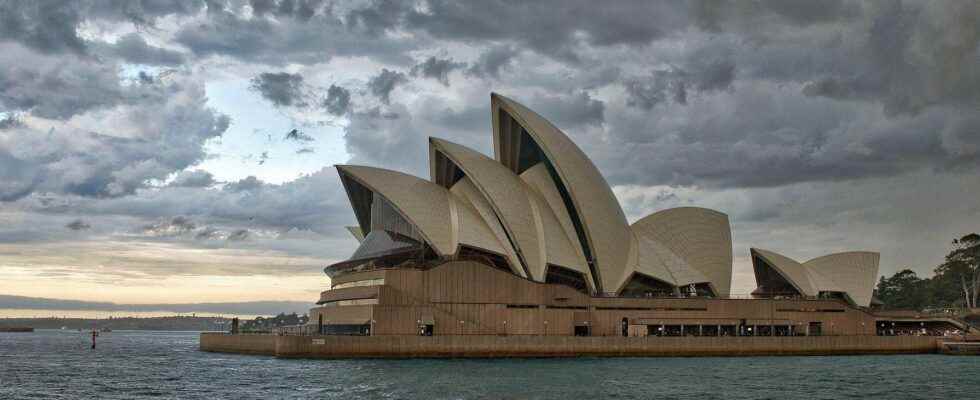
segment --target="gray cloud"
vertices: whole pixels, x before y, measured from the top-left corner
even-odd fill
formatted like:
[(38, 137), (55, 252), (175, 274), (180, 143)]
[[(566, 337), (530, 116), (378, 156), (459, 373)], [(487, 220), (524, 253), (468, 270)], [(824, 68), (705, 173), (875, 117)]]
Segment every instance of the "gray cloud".
[(190, 233), (196, 229), (197, 225), (187, 217), (181, 216), (176, 216), (169, 219), (159, 221), (155, 223), (142, 226), (137, 229), (139, 233), (151, 236), (178, 236)]
[(306, 105), (303, 99), (303, 77), (298, 74), (292, 74), (284, 72), (278, 73), (262, 73), (251, 80), (251, 88), (257, 91), (263, 97), (270, 101), (277, 106), (291, 106), (295, 105), (301, 107)]
[(466, 63), (456, 62), (452, 58), (446, 59), (440, 59), (432, 56), (412, 68), (411, 72), (414, 77), (420, 75), (424, 77), (435, 79), (445, 86), (449, 86), (449, 75), (452, 71), (462, 69), (466, 67)]
[(79, 12), (72, 3), (52, 0), (25, 2), (7, 1), (0, 4), (0, 38), (18, 41), (29, 47), (46, 53), (69, 52), (80, 54), (85, 52), (87, 48), (85, 41), (79, 37), (76, 30), (81, 21)]
[[(951, 193), (958, 198), (975, 198), (979, 188), (972, 178), (980, 167), (980, 120), (973, 115), (980, 104), (980, 6), (972, 2), (745, 1), (619, 2), (597, 9), (594, 2), (574, 0), (515, 5), (509, 1), (409, 3), (383, 0), (354, 4), (281, 0), (213, 2), (155, 1), (111, 2), (87, 1), (47, 4), (7, 2), (0, 4), (0, 87), (0, 202), (27, 215), (17, 228), (0, 228), (0, 241), (66, 240), (106, 234), (109, 226), (137, 227), (171, 222), (175, 215), (192, 219), (197, 227), (179, 236), (135, 236), (148, 240), (192, 246), (321, 251), (288, 239), (269, 240), (276, 232), (307, 231), (331, 240), (331, 256), (343, 257), (354, 244), (339, 228), (353, 219), (335, 173), (328, 169), (277, 185), (252, 176), (222, 185), (206, 172), (187, 172), (209, 156), (206, 144), (223, 135), (230, 121), (209, 106), (203, 90), (218, 69), (222, 80), (245, 81), (264, 71), (302, 68), (302, 77), (255, 88), (304, 132), (320, 126), (342, 130), (347, 162), (375, 165), (427, 176), (426, 136), (439, 136), (491, 153), (488, 92), (497, 91), (519, 100), (555, 122), (597, 163), (633, 218), (672, 205), (707, 205), (733, 215), (738, 251), (751, 244), (793, 248), (807, 255), (854, 246), (893, 252), (882, 264), (910, 259), (928, 272), (923, 254), (939, 254), (923, 245), (913, 252), (900, 247), (910, 226), (921, 226), (916, 243), (961, 235), (967, 221), (977, 210), (914, 193)], [(299, 140), (292, 149), (247, 148), (254, 161), (270, 166), (313, 151)], [(132, 71), (132, 63), (177, 66), (177, 70)], [(69, 232), (65, 224), (81, 217), (94, 228)], [(437, 80), (444, 85), (410, 84), (406, 74)], [(114, 45), (98, 36), (131, 32), (132, 24), (139, 33), (125, 35)], [(148, 35), (173, 42), (166, 49), (149, 46)], [(152, 266), (155, 273), (188, 269)], [(229, 240), (244, 229), (249, 240)], [(808, 238), (805, 246), (783, 237)], [(454, 70), (467, 78), (450, 81)]]
[(232, 241), (242, 241), (247, 240), (250, 236), (250, 232), (246, 229), (239, 229), (232, 232), (228, 235), (227, 240)]
[[(3, 199), (7, 201), (28, 195), (34, 191), (104, 197), (130, 194), (154, 180), (161, 180), (204, 159), (204, 145), (207, 140), (220, 136), (228, 127), (230, 120), (207, 106), (202, 83), (180, 73), (170, 74), (166, 80), (152, 83), (123, 84), (114, 65), (98, 63), (71, 55), (56, 57), (33, 53), (17, 45), (6, 45), (0, 63), (13, 73), (0, 76), (0, 104), (26, 111), (36, 118), (19, 126), (0, 131), (0, 161), (12, 187), (5, 189)], [(44, 119), (65, 120), (57, 124), (46, 123)], [(90, 115), (94, 112), (101, 113), (94, 119), (105, 123), (95, 123)]]
[(39, 54), (19, 45), (0, 43), (0, 67), (6, 72), (0, 75), (0, 105), (10, 110), (27, 111), (36, 116), (53, 119), (65, 119), (92, 110), (110, 107), (124, 100), (130, 90), (121, 85), (115, 65), (96, 61), (90, 58), (73, 55), (63, 55), (59, 56)]
[(586, 92), (579, 92), (574, 94), (555, 96), (540, 96), (533, 99), (536, 106), (535, 110), (550, 119), (555, 123), (568, 129), (577, 127), (581, 125), (602, 125), (604, 121), (605, 104), (601, 101), (593, 98)]
[(656, 70), (648, 77), (632, 78), (625, 81), (624, 86), (628, 94), (627, 103), (645, 110), (649, 110), (659, 104), (669, 100), (681, 104), (687, 104), (689, 92), (703, 93), (707, 92), (730, 89), (735, 78), (736, 67), (731, 55), (724, 49), (712, 46), (700, 49), (688, 56), (683, 66), (672, 66), (666, 69)]
[(408, 81), (404, 73), (396, 71), (392, 71), (384, 68), (379, 74), (371, 78), (368, 83), (368, 88), (372, 94), (379, 98), (383, 104), (390, 104), (390, 96), (392, 91), (398, 86)]
[(350, 117), (350, 122), (346, 128), (344, 138), (348, 153), (352, 155), (349, 162), (353, 164), (374, 165), (405, 170), (418, 173), (424, 171), (425, 159), (427, 152), (426, 135), (419, 131), (406, 106), (396, 103), (384, 111), (377, 107), (364, 111), (353, 113)]
[(294, 18), (300, 21), (307, 21), (315, 15), (320, 9), (325, 2), (322, 0), (249, 0), (254, 15), (261, 17), (270, 14), (279, 17), (289, 17)]
[(23, 123), (17, 115), (11, 113), (4, 116), (0, 121), (0, 130), (3, 130), (23, 127)]
[(512, 61), (519, 53), (517, 49), (508, 45), (498, 45), (492, 47), (480, 54), (477, 61), (466, 71), (472, 75), (499, 78), (500, 70), (510, 65)]
[(195, 170), (191, 171), (181, 171), (170, 184), (170, 186), (181, 187), (209, 187), (213, 186), (217, 183), (211, 173), (203, 170)]
[(350, 91), (343, 87), (335, 85), (331, 85), (328, 89), (327, 96), (323, 101), (322, 105), (326, 110), (329, 113), (336, 116), (340, 116), (345, 114), (351, 110), (351, 95)]
[(615, 114), (607, 117), (613, 137), (618, 138), (609, 147), (626, 150), (605, 162), (613, 182), (679, 185), (719, 185), (727, 187), (775, 186), (805, 181), (844, 180), (896, 175), (924, 168), (976, 168), (980, 160), (970, 144), (946, 139), (941, 132), (956, 131), (977, 131), (976, 120), (959, 115), (955, 109), (936, 109), (913, 116), (893, 118), (874, 105), (857, 106), (827, 100), (811, 99), (790, 88), (764, 86), (744, 89), (687, 105), (669, 104), (662, 112), (675, 118), (648, 119), (628, 111), (616, 110)]
[(84, 221), (80, 219), (76, 219), (64, 226), (73, 231), (78, 231), (90, 229), (91, 225)]
[(152, 46), (146, 43), (142, 36), (136, 33), (131, 33), (120, 38), (115, 44), (112, 49), (113, 53), (121, 59), (129, 63), (139, 64), (154, 65), (175, 66), (184, 63), (184, 56), (180, 52)]
[[(320, 7), (311, 15), (306, 11), (295, 13), (296, 10), (310, 10), (305, 8), (294, 8), (293, 18), (269, 12), (249, 18), (234, 10), (224, 10), (212, 13), (200, 23), (182, 25), (175, 35), (177, 42), (186, 47), (194, 54), (200, 57), (226, 56), (245, 61), (273, 65), (284, 65), (290, 63), (312, 64), (327, 61), (334, 56), (371, 56), (387, 61), (404, 62), (410, 59), (403, 53), (415, 46), (406, 39), (394, 38), (381, 38), (361, 34), (345, 26), (342, 18), (333, 14), (328, 7)], [(279, 5), (293, 3), (283, 0)], [(312, 5), (318, 2), (303, 2)], [(283, 19), (274, 21), (273, 17)]]
[[(505, 1), (485, 1), (465, 4), (447, 1), (430, 1), (424, 9), (405, 7), (403, 11), (403, 25), (409, 29), (423, 31), (437, 38), (450, 40), (493, 41), (513, 40), (532, 50), (569, 62), (581, 62), (581, 56), (576, 48), (583, 44), (602, 46), (625, 45), (643, 45), (684, 27), (688, 9), (668, 3), (637, 1), (603, 8), (602, 12), (596, 12), (594, 1), (574, 1), (536, 2), (515, 7)], [(392, 18), (380, 22), (391, 23)], [(577, 21), (573, 25), (567, 21)]]
[(259, 189), (263, 187), (264, 184), (265, 183), (253, 176), (249, 176), (236, 182), (232, 182), (224, 186), (224, 190), (235, 192), (250, 191)]
[(293, 141), (301, 143), (307, 143), (315, 141), (314, 138), (299, 130), (295, 128), (288, 132), (283, 138), (288, 141)]

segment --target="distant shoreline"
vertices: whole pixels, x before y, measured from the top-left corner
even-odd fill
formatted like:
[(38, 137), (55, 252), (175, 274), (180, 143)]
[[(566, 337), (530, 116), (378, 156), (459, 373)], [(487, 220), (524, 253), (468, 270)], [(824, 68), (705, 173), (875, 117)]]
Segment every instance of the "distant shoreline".
[(76, 330), (107, 329), (123, 331), (127, 330), (140, 331), (175, 331), (206, 332), (225, 331), (229, 329), (231, 324), (231, 318), (227, 317), (197, 316), (165, 316), (161, 317), (67, 318), (54, 317), (34, 318), (0, 318), (0, 329), (19, 327), (28, 327), (39, 330)]

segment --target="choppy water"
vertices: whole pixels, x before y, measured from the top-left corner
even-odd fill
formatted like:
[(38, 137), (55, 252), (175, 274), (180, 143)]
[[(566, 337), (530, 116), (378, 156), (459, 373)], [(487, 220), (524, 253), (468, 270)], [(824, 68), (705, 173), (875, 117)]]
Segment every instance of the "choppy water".
[(286, 360), (269, 357), (206, 353), (198, 351), (198, 334), (189, 332), (114, 332), (101, 335), (97, 350), (89, 350), (89, 337), (77, 332), (41, 331), (29, 334), (0, 333), (0, 399), (41, 398), (193, 398), (224, 399), (328, 398), (523, 399), (679, 398), (684, 399), (714, 399), (879, 398), (883, 399), (926, 398), (980, 399), (980, 357), (931, 355), (899, 356), (702, 358), (617, 358), (453, 360)]

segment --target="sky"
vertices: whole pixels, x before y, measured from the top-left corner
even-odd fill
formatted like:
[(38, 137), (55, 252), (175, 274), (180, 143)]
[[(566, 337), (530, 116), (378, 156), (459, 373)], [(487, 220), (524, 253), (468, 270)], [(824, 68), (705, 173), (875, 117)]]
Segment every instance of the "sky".
[(952, 239), (980, 229), (980, 3), (969, 1), (613, 1), (504, 1), (134, 0), (24, 1), (0, 0), (0, 295), (136, 304), (314, 300), (330, 283), (321, 268), (350, 256), (357, 243), (343, 228), (355, 220), (333, 164), (364, 164), (428, 177), (428, 136), (440, 137), (491, 154), (490, 92), (498, 92), (521, 102), (555, 123), (589, 155), (612, 187), (631, 222), (656, 211), (677, 206), (704, 206), (729, 214), (733, 227), (736, 295), (753, 290), (749, 247), (771, 249), (802, 261), (831, 252), (862, 249), (881, 252), (880, 274), (889, 275), (907, 267), (926, 277), (942, 261)]

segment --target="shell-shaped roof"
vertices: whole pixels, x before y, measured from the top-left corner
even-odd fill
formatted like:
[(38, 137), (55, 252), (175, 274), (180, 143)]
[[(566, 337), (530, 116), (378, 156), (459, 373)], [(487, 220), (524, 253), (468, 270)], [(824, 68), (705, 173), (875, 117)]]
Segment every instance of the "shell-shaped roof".
[(450, 191), (460, 203), (466, 203), (474, 209), (494, 236), (502, 248), (501, 255), (506, 256), (513, 272), (517, 275), (523, 277), (527, 277), (525, 272), (521, 266), (520, 262), (512, 248), (508, 243), (506, 235), (500, 221), (496, 216), (489, 203), (483, 195), (472, 183), (469, 178), (463, 177), (453, 185)]
[(784, 279), (791, 284), (802, 294), (808, 296), (816, 296), (818, 291), (811, 282), (809, 275), (802, 264), (788, 257), (772, 251), (755, 248), (749, 249), (753, 256), (757, 256), (764, 260), (767, 264), (775, 269)]
[(866, 306), (870, 305), (879, 268), (880, 254), (876, 252), (860, 251), (854, 251), (831, 254), (815, 258), (804, 263), (805, 267), (810, 271), (823, 276), (836, 285), (836, 290), (847, 293), (856, 304)]
[[(337, 165), (342, 180), (352, 179), (372, 191), (383, 196), (401, 213), (403, 217), (414, 225), (436, 252), (442, 255), (455, 254), (455, 246), (452, 223), (449, 211), (450, 202), (448, 190), (431, 182), (405, 173), (373, 167), (348, 165)], [(352, 205), (358, 215), (358, 221), (363, 220), (363, 209), (358, 203), (362, 200), (356, 200), (351, 196)], [(362, 231), (368, 228), (362, 222)]]
[[(522, 173), (520, 162), (522, 143), (521, 131), (526, 131), (556, 173), (560, 182), (555, 182), (567, 193), (568, 201), (572, 207), (568, 210), (574, 220), (580, 221), (580, 234), (575, 235), (581, 246), (588, 247), (582, 251), (593, 259), (601, 290), (607, 292), (616, 291), (617, 284), (626, 269), (632, 240), (626, 218), (611, 188), (593, 163), (565, 134), (541, 116), (513, 100), (492, 93), (491, 104), (493, 116), (494, 145), (496, 159), (515, 173)], [(502, 126), (502, 113), (512, 117)], [(512, 121), (517, 123), (522, 129), (512, 126)]]
[[(547, 264), (560, 266), (580, 272), (588, 279), (592, 280), (590, 271), (586, 262), (575, 249), (575, 243), (564, 232), (557, 216), (542, 196), (529, 188), (528, 195), (532, 205), (539, 229), (539, 241), (544, 243), (544, 254)], [(533, 274), (535, 279), (541, 281), (545, 280), (546, 268), (542, 268), (539, 272)]]
[(675, 286), (680, 286), (692, 283), (699, 283), (708, 281), (706, 277), (690, 267), (687, 262), (660, 242), (655, 239), (644, 230), (640, 229), (634, 231), (636, 238), (635, 244), (637, 251), (636, 259), (632, 272), (628, 270), (619, 286), (621, 287), (627, 283), (626, 281), (633, 272), (639, 272)]
[(856, 251), (831, 254), (815, 258), (804, 263), (800, 263), (787, 257), (771, 251), (753, 248), (751, 252), (753, 256), (758, 256), (778, 271), (787, 281), (795, 286), (803, 294), (809, 296), (815, 296), (822, 292), (843, 292), (856, 304), (862, 306), (870, 306), (879, 264), (880, 256), (878, 252)]
[[(638, 220), (630, 227), (638, 236), (641, 247), (651, 247), (653, 242), (664, 247), (684, 261), (683, 266), (697, 272), (691, 273), (682, 269), (674, 273), (678, 285), (699, 282), (687, 281), (691, 279), (706, 279), (702, 282), (709, 282), (718, 296), (726, 296), (730, 294), (732, 275), (732, 238), (728, 216), (718, 211), (696, 207), (680, 207), (660, 211)], [(684, 273), (687, 277), (682, 278), (678, 273)]]
[(442, 153), (461, 169), (486, 198), (499, 217), (519, 258), (523, 260), (528, 271), (543, 271), (546, 263), (543, 244), (539, 239), (540, 235), (536, 225), (534, 210), (523, 183), (513, 172), (494, 160), (476, 151), (461, 145), (435, 138), (430, 138), (430, 145), (437, 151)]
[(587, 265), (581, 247), (577, 242), (575, 229), (568, 212), (554, 183), (546, 167), (543, 163), (539, 163), (523, 172), (520, 177), (531, 189), (542, 197), (553, 212), (566, 236), (572, 245), (572, 250), (580, 260), (580, 262)]
[[(388, 200), (397, 211), (418, 230), (424, 239), (441, 255), (450, 255), (456, 253), (458, 245), (462, 244), (505, 255), (504, 249), (476, 211), (470, 204), (455, 197), (446, 189), (429, 181), (414, 176), (391, 170), (362, 166), (338, 165), (337, 168), (346, 187), (351, 188), (351, 180)], [(361, 204), (351, 204), (358, 215), (358, 220), (370, 219), (370, 215), (362, 215), (370, 208)], [(368, 198), (351, 196), (352, 203), (358, 203), (371, 200)], [(364, 232), (363, 227), (358, 227), (358, 231)]]
[(363, 232), (362, 231), (360, 226), (347, 226), (346, 228), (351, 235), (356, 238), (359, 243), (364, 241), (365, 236)]

